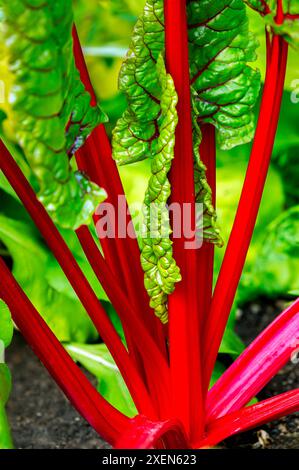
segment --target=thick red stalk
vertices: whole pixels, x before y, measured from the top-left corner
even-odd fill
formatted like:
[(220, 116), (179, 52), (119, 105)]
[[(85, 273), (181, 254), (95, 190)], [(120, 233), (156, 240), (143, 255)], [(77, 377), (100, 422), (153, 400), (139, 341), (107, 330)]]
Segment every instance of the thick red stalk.
[(7, 304), (11, 312), (14, 321), (29, 344), (71, 402), (79, 412), (101, 436), (112, 445), (126, 429), (130, 420), (120, 413), (114, 408), (97, 392), (77, 365), (73, 361), (31, 303), (15, 280), (0, 256), (0, 296)]
[(290, 359), (291, 355), (298, 349), (299, 341), (299, 299), (298, 299), (287, 309), (258, 336), (220, 378), (209, 392), (207, 403), (207, 420), (210, 421), (239, 409), (248, 403), (272, 378)]
[[(169, 296), (169, 328), (171, 369), (174, 398), (174, 406), (178, 416), (185, 426), (187, 433), (199, 437), (203, 430), (203, 409), (201, 371), (200, 336), (197, 295), (197, 256), (196, 249), (186, 249), (185, 243), (189, 241), (183, 232), (182, 237), (173, 239), (174, 256), (181, 271), (182, 281), (176, 285), (174, 293)], [(195, 225), (194, 155), (193, 150), (191, 109), (187, 24), (185, 0), (166, 0), (164, 4), (165, 18), (166, 66), (173, 79), (178, 96), (178, 104), (177, 109), (179, 121), (176, 131), (175, 156), (171, 170), (170, 179), (172, 189), (171, 202), (178, 203), (182, 212), (183, 204), (189, 204)]]
[(171, 414), (171, 404), (170, 395), (171, 397), (169, 370), (167, 362), (133, 308), (127, 300), (126, 296), (118, 285), (117, 280), (112, 272), (111, 272), (90, 233), (88, 227), (82, 227), (77, 230), (77, 235), (89, 262), (101, 284), (117, 312), (126, 330), (135, 333), (130, 337), (134, 342), (133, 346), (139, 353), (143, 360), (145, 373), (148, 379), (149, 390), (155, 399), (156, 409), (160, 409), (159, 417), (169, 417)]
[(181, 425), (178, 421), (173, 420), (158, 422), (152, 422), (145, 417), (140, 415), (133, 419), (132, 419), (129, 427), (124, 434), (116, 444), (116, 449), (150, 449), (155, 448), (178, 449), (189, 449), (189, 445)]
[(283, 0), (277, 0), (277, 11), (275, 20), (277, 24), (282, 24), (284, 20)]
[(263, 95), (257, 127), (243, 188), (235, 219), (215, 289), (205, 336), (205, 352), (206, 362), (205, 385), (208, 386), (226, 324), (229, 316), (252, 236), (268, 171), (277, 128), (282, 96), (287, 60), (287, 46), (281, 37), (274, 36), (272, 45), (270, 66), (267, 71)]
[(270, 421), (275, 420), (292, 413), (299, 411), (299, 389), (295, 389), (295, 390), (281, 394), (269, 399), (262, 401), (257, 404), (244, 408), (239, 411), (229, 414), (221, 418), (212, 421), (207, 429), (207, 438), (197, 445), (202, 448), (208, 447), (212, 447), (230, 436), (261, 425)]
[(0, 167), (10, 184), (17, 194), (43, 237), (56, 258), (87, 312), (110, 351), (125, 380), (139, 411), (151, 415), (155, 415), (148, 393), (129, 356), (119, 337), (100, 302), (92, 289), (65, 242), (41, 203), (37, 200), (36, 195), (2, 141), (0, 141)]
[[(198, 251), (197, 255), (198, 275), (199, 309), (201, 332), (202, 341), (204, 334), (204, 326), (206, 322), (212, 299), (213, 281), (214, 255), (214, 244), (204, 241), (202, 246)], [(216, 204), (216, 154), (215, 127), (211, 124), (202, 125), (202, 140), (200, 148), (200, 153), (201, 159), (207, 169), (207, 180), (212, 192), (212, 202), (215, 208)]]
[[(131, 301), (142, 314), (143, 320), (159, 346), (162, 353), (166, 355), (166, 351), (163, 331), (161, 323), (155, 316), (149, 305), (148, 297), (143, 283), (144, 275), (140, 262), (140, 253), (137, 240), (129, 237), (123, 238), (101, 238), (101, 243), (105, 257), (116, 276), (120, 278), (122, 284), (127, 291)], [(110, 202), (116, 210), (119, 203), (118, 196), (124, 196), (124, 192), (116, 164), (112, 157), (111, 146), (103, 124), (95, 129), (82, 148), (76, 153), (76, 157), (79, 169), (86, 171), (93, 181), (106, 190), (108, 195), (106, 202)], [(74, 52), (77, 67), (80, 73), (81, 79), (92, 98), (91, 104), (96, 106), (97, 100), (85, 62), (76, 28), (73, 28)], [(132, 223), (130, 213), (126, 201), (122, 224), (126, 227)], [(116, 234), (118, 231), (119, 223), (116, 219)], [(94, 222), (98, 220), (97, 215)]]

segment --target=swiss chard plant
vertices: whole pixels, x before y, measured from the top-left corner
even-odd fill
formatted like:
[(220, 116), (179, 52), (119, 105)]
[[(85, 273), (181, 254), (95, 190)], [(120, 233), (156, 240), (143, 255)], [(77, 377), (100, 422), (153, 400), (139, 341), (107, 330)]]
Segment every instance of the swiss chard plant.
[[(27, 241), (17, 239), (22, 227), (22, 219), (1, 222), (1, 239), (6, 247), (16, 251), (13, 274), (1, 256), (0, 297), (9, 308), (14, 322), (71, 402), (96, 431), (112, 445), (119, 448), (203, 448), (215, 446), (229, 436), (299, 410), (299, 389), (253, 404), (249, 403), (265, 385), (287, 362), (299, 345), (299, 298), (294, 302), (223, 372), (216, 361), (242, 272), (254, 229), (269, 168), (280, 113), (289, 47), (298, 47), (299, 1), (187, 0), (146, 0), (144, 9), (135, 26), (130, 47), (120, 73), (120, 88), (126, 98), (126, 109), (114, 128), (111, 144), (104, 126), (107, 117), (98, 105), (85, 63), (73, 18), (71, 0), (15, 0), (8, 2), (0, 0), (1, 40), (8, 56), (9, 102), (1, 118), (15, 136), (15, 147), (2, 138), (0, 145), (0, 167), (13, 193), (22, 203), (36, 227), (27, 228)], [(239, 204), (214, 289), (213, 284), (214, 248), (223, 244), (216, 213), (216, 146), (226, 150), (253, 141)], [(64, 347), (55, 335), (57, 323), (50, 328), (42, 317), (43, 303), (38, 295), (17, 283), (17, 271), (32, 263), (53, 263), (54, 272), (40, 287), (55, 300), (56, 323), (65, 306), (60, 297), (68, 289), (52, 281), (58, 271), (55, 257), (82, 305), (82, 317), (87, 311), (93, 326), (74, 318), (74, 330), (65, 329), (62, 340), (74, 342)], [(117, 166), (144, 160), (150, 159), (151, 172), (144, 198), (141, 234), (137, 242)], [(264, 19), (266, 44), (266, 73), (262, 90), (260, 74), (254, 67), (258, 42), (249, 29), (247, 14), (248, 5)], [(94, 274), (121, 321), (120, 329), (111, 320), (107, 301), (99, 300), (99, 290), (73, 254), (72, 231), (76, 235)], [(108, 392), (101, 380), (97, 391), (77, 366), (77, 360), (99, 378), (108, 373), (113, 377)], [(168, 204), (180, 209), (188, 207), (193, 230), (186, 233), (182, 217), (178, 225), (174, 214), (167, 210)], [(283, 217), (271, 230), (261, 255), (271, 257), (271, 235), (285, 233)], [(50, 262), (43, 249), (30, 251), (32, 238), (41, 236), (53, 253)], [(81, 343), (96, 330), (105, 344), (90, 346)], [(109, 207), (119, 212), (111, 235), (105, 228), (113, 219)], [(277, 250), (287, 250), (293, 237), (291, 232)], [(257, 123), (254, 118), (259, 94), (261, 98)], [(72, 325), (72, 305), (70, 301), (67, 315)], [(7, 397), (0, 395), (0, 413)], [(123, 226), (131, 230), (123, 235)], [(291, 209), (294, 219), (298, 211)]]

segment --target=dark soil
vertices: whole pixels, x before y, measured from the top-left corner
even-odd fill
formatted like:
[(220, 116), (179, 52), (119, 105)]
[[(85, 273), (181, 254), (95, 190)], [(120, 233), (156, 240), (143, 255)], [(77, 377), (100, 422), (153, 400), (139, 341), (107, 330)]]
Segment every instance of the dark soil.
[(19, 334), (15, 334), (13, 343), (7, 352), (7, 361), (13, 375), (13, 388), (10, 400), (8, 404), (8, 413), (15, 447), (23, 449), (79, 449), (98, 449), (108, 447), (70, 404), (48, 373), (25, 343)]
[[(281, 449), (299, 449), (299, 414), (297, 413), (263, 426), (262, 428), (247, 432), (231, 438), (225, 442), (226, 447), (231, 448), (240, 448), (254, 449), (258, 448)], [(267, 302), (260, 301), (259, 303), (252, 304), (240, 311), (238, 315), (237, 332), (247, 346), (284, 308), (285, 304), (279, 301), (271, 305)], [(289, 362), (272, 380), (257, 397), (260, 399), (264, 399), (299, 387), (299, 365)]]
[[(74, 448), (95, 449), (108, 447), (70, 405), (43, 367), (24, 343), (20, 335), (16, 334), (12, 345), (7, 352), (7, 359), (13, 375), (13, 389), (11, 399), (8, 405), (8, 413), (11, 424), (15, 446), (24, 449)], [(257, 429), (229, 439), (224, 444), (226, 448), (242, 448), (246, 449), (269, 448), (299, 449), (299, 418), (298, 413)], [(283, 308), (278, 302), (272, 305), (262, 302), (251, 305), (239, 312), (237, 331), (247, 345)], [(299, 387), (299, 366), (289, 363), (270, 383), (258, 397), (262, 399), (289, 390)]]

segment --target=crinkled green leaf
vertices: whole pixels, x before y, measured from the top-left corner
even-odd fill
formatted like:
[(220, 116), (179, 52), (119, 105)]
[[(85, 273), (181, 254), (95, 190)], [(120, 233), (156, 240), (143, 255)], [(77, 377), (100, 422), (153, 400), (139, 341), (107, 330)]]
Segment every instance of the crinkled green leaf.
[(162, 0), (147, 0), (143, 13), (139, 18), (134, 29), (132, 40), (129, 51), (120, 72), (119, 82), (120, 90), (124, 92), (129, 106), (116, 126), (113, 133), (113, 156), (119, 164), (123, 164), (141, 160), (155, 155), (159, 133), (157, 127), (157, 123), (161, 108), (161, 89), (156, 64), (159, 56), (164, 50), (164, 13)]
[[(153, 168), (159, 164), (167, 155), (168, 168), (163, 168), (160, 175), (151, 177), (146, 197), (147, 206), (150, 198), (154, 202), (160, 190), (164, 206), (167, 201), (165, 197), (170, 195), (170, 188), (166, 184), (167, 180), (166, 176), (170, 168), (169, 164), (173, 157), (169, 150), (173, 153), (173, 143), (167, 136), (169, 148), (165, 148), (165, 157), (161, 152), (162, 133), (166, 106), (161, 83), (159, 57), (164, 55), (164, 10), (162, 0), (147, 0), (143, 13), (138, 20), (134, 30), (131, 46), (120, 72), (120, 88), (126, 95), (128, 106), (123, 115), (119, 120), (113, 133), (113, 156), (120, 165), (149, 158), (153, 159)], [(172, 250), (169, 237), (163, 239), (164, 247), (160, 246), (158, 239), (150, 241), (147, 236), (147, 244), (143, 246), (142, 264), (146, 272), (146, 286), (151, 298), (151, 303), (159, 317), (166, 321), (166, 304), (167, 294), (173, 291), (175, 281), (179, 279), (178, 272), (171, 255)], [(212, 205), (211, 192), (206, 179), (205, 168), (200, 161), (198, 150), (200, 139), (199, 134), (194, 143), (196, 156), (195, 161), (197, 172), (196, 179), (197, 193), (199, 197), (198, 202), (203, 202), (205, 216), (203, 237), (210, 241), (218, 240), (218, 234), (215, 225), (216, 216)], [(164, 212), (164, 219), (160, 221), (160, 225), (166, 224), (166, 232), (170, 233), (167, 215), (162, 209), (159, 216)], [(160, 188), (157, 183), (161, 176)], [(155, 185), (154, 192), (150, 186)], [(163, 264), (167, 257), (169, 262)]]
[(191, 83), (197, 94), (195, 102), (199, 124), (206, 123), (211, 123), (218, 129), (217, 138), (222, 148), (228, 149), (236, 145), (248, 142), (252, 139), (254, 130), (254, 115), (253, 110), (259, 94), (260, 86), (260, 73), (246, 64), (256, 59), (256, 52), (257, 42), (248, 30), (248, 21), (243, 0), (222, 0), (218, 1), (204, 0), (200, 2), (193, 0), (189, 0), (188, 6), (189, 41), (190, 59)]
[(151, 170), (152, 174), (150, 178), (144, 201), (144, 230), (142, 234), (141, 249), (141, 262), (145, 275), (145, 286), (150, 297), (150, 305), (163, 323), (168, 322), (167, 296), (174, 291), (175, 284), (181, 280), (180, 271), (173, 257), (172, 242), (169, 236), (171, 231), (168, 211), (166, 205), (171, 193), (171, 187), (168, 178), (168, 173), (171, 167), (171, 163), (174, 157), (175, 131), (178, 120), (176, 108), (177, 102), (177, 96), (172, 78), (166, 71), (162, 55), (160, 55), (157, 62), (157, 71), (161, 88), (160, 104), (161, 108), (158, 124), (158, 132), (159, 136), (156, 143), (156, 152), (152, 160)]
[(203, 213), (198, 216), (203, 219), (200, 221), (202, 225), (202, 232), (205, 240), (215, 244), (220, 247), (223, 247), (223, 242), (217, 222), (217, 217), (215, 209), (212, 202), (212, 192), (206, 177), (206, 168), (200, 158), (200, 154), (199, 150), (202, 136), (199, 124), (199, 115), (194, 102), (195, 98), (195, 93), (192, 89), (193, 115), (193, 135), (194, 157), (194, 168), (195, 190), (195, 199), (197, 204), (202, 204), (203, 209)]
[[(242, 0), (231, 0), (217, 2), (205, 1), (200, 3), (190, 0), (188, 4), (188, 13), (190, 52), (190, 67), (192, 80), (194, 152), (197, 202), (202, 202), (204, 215), (203, 232), (204, 239), (220, 245), (222, 242), (216, 224), (216, 215), (212, 203), (211, 191), (206, 180), (206, 170), (200, 159), (198, 148), (201, 140), (200, 125), (208, 122), (214, 124), (218, 130), (218, 141), (226, 148), (249, 141), (252, 137), (254, 129), (253, 109), (259, 92), (260, 74), (248, 66), (248, 62), (255, 60), (256, 41), (249, 33), (245, 6)], [(120, 88), (127, 96), (128, 108), (118, 122), (113, 135), (113, 156), (120, 165), (141, 160), (150, 157), (156, 164), (156, 158), (161, 159), (159, 144), (163, 115), (161, 85), (157, 63), (160, 54), (164, 55), (164, 13), (162, 0), (148, 0), (134, 30), (132, 42), (126, 59), (120, 72)], [(150, 294), (152, 307), (160, 309), (159, 316), (166, 320), (166, 303), (168, 288), (162, 276), (166, 271), (157, 264), (171, 248), (168, 240), (165, 251), (154, 241), (148, 242), (144, 270), (150, 274), (146, 280), (146, 286)], [(153, 201), (159, 189), (157, 183), (151, 195)], [(165, 170), (159, 187), (164, 187)], [(157, 253), (151, 253), (154, 246)], [(174, 282), (170, 276), (169, 283)]]
[(253, 9), (257, 11), (262, 14), (266, 14), (268, 12), (269, 6), (269, 2), (266, 0), (244, 0), (246, 4), (247, 4)]
[(34, 227), (28, 223), (11, 219), (0, 213), (0, 239), (8, 249), (13, 262), (13, 273), (19, 283), (37, 309), (51, 328), (61, 341), (76, 341), (83, 342), (89, 340), (93, 340), (97, 338), (97, 333), (91, 321), (78, 299), (74, 298), (69, 295), (65, 295), (65, 291), (61, 292), (51, 286), (47, 279), (48, 274), (46, 271), (49, 265), (49, 257), (53, 257), (43, 243)]
[(78, 361), (81, 364), (92, 374), (98, 379), (98, 389), (102, 396), (106, 399), (121, 412), (130, 417), (135, 416), (137, 412), (135, 406), (127, 388), (121, 375), (110, 353), (104, 344), (91, 345), (79, 344), (74, 343), (74, 344), (65, 345), (67, 350), (74, 360)]
[(38, 197), (57, 223), (64, 227), (75, 228), (89, 221), (96, 207), (105, 197), (105, 192), (92, 183), (81, 173), (72, 171), (69, 159), (74, 152), (83, 142), (93, 128), (105, 118), (97, 107), (91, 108), (89, 94), (85, 91), (74, 63), (71, 32), (73, 23), (72, 6), (71, 0), (13, 0), (9, 2), (0, 1), (1, 15), (4, 26), (4, 35), (10, 58), (10, 68), (14, 78), (9, 97), (13, 112), (8, 117), (13, 122), (17, 139), (23, 149), (27, 159), (37, 178), (39, 185)]

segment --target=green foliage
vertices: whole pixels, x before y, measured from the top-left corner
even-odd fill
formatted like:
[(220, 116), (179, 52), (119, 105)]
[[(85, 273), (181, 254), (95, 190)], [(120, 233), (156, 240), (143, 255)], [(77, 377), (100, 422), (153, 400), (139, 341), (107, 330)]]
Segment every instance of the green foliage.
[(202, 217), (201, 224), (202, 222), (202, 230), (203, 238), (207, 241), (221, 247), (223, 246), (223, 242), (217, 222), (217, 215), (212, 202), (212, 192), (206, 177), (206, 168), (201, 160), (199, 151), (202, 138), (201, 130), (198, 122), (199, 116), (198, 110), (194, 104), (195, 99), (193, 94), (193, 130), (192, 128), (193, 136), (194, 158), (194, 171), (195, 193), (195, 202), (198, 204), (202, 204), (203, 210), (203, 214), (199, 214), (199, 217)]
[(298, 149), (294, 146), (283, 148), (280, 154), (279, 153), (274, 156), (273, 161), (276, 167), (280, 173), (282, 177), (286, 199), (286, 206), (290, 207), (294, 205), (299, 204), (298, 183), (299, 179), (298, 156)]
[[(275, 34), (282, 35), (286, 41), (290, 43), (294, 47), (299, 48), (299, 0), (282, 0), (283, 7), (283, 11), (286, 16), (282, 24), (277, 24), (276, 19), (277, 7), (278, 3), (277, 0), (246, 0), (247, 4), (256, 11), (262, 14), (264, 18), (265, 24), (275, 32)], [(296, 15), (293, 18), (289, 15)]]
[(196, 92), (195, 105), (197, 109), (199, 125), (206, 122), (214, 124), (218, 131), (218, 141), (222, 148), (228, 149), (251, 140), (254, 132), (254, 115), (253, 111), (260, 89), (260, 73), (246, 65), (255, 60), (257, 43), (256, 39), (248, 32), (248, 22), (245, 5), (242, 0), (228, 0), (214, 1), (206, 0), (199, 2), (191, 0), (188, 5), (190, 64), (191, 83)]
[(0, 298), (0, 449), (8, 449), (12, 448), (12, 442), (8, 423), (5, 411), (5, 406), (9, 397), (11, 389), (11, 375), (7, 366), (4, 362), (4, 348), (10, 344), (13, 333), (13, 326), (9, 310), (5, 303)]
[[(144, 201), (144, 231), (142, 239), (141, 262), (145, 275), (145, 286), (150, 297), (150, 305), (164, 324), (168, 322), (167, 296), (174, 291), (175, 283), (181, 280), (180, 271), (172, 255), (172, 242), (169, 236), (171, 231), (168, 211), (166, 205), (171, 193), (171, 188), (168, 175), (174, 155), (175, 133), (178, 119), (176, 110), (177, 98), (173, 81), (170, 75), (166, 71), (163, 59), (160, 54), (157, 63), (157, 72), (159, 77), (161, 89), (160, 103), (161, 111), (158, 121), (158, 135), (156, 146), (156, 152), (152, 160), (151, 170), (152, 174), (150, 178)], [(153, 227), (153, 220), (156, 222)]]
[[(247, 62), (254, 60), (256, 43), (249, 33), (245, 7), (241, 0), (234, 0), (232, 6), (225, 2), (217, 2), (217, 8), (213, 2), (205, 2), (205, 8), (199, 8), (198, 3), (190, 1), (188, 5), (189, 38), (190, 46), (190, 68), (192, 80), (194, 152), (197, 202), (203, 202), (205, 215), (203, 235), (206, 240), (221, 245), (221, 241), (216, 224), (216, 215), (212, 203), (211, 192), (206, 179), (205, 168), (200, 159), (199, 146), (201, 139), (200, 124), (209, 122), (214, 124), (218, 130), (218, 140), (228, 148), (241, 143), (247, 142), (251, 139), (254, 127), (253, 110), (259, 91), (259, 73), (248, 67)], [(143, 11), (136, 24), (130, 48), (120, 72), (120, 89), (126, 95), (128, 106), (113, 131), (113, 156), (119, 164), (133, 163), (150, 157), (153, 161), (153, 172), (146, 197), (145, 224), (148, 229), (149, 219), (149, 205), (160, 193), (164, 206), (170, 194), (170, 189), (166, 177), (173, 157), (168, 153), (166, 168), (161, 166), (162, 158), (160, 150), (162, 138), (161, 123), (165, 116), (163, 105), (163, 92), (159, 75), (159, 56), (164, 54), (164, 17), (163, 2), (159, 0), (148, 0)], [(172, 259), (170, 240), (164, 239), (162, 245), (159, 238), (154, 242), (147, 237), (142, 257), (142, 262), (145, 273), (145, 284), (157, 314), (165, 322), (167, 318), (167, 295), (173, 291), (174, 282), (178, 280), (177, 268)], [(165, 222), (160, 212), (157, 217), (160, 225)], [(157, 171), (157, 162), (161, 167)]]
[(249, 5), (251, 8), (260, 13), (264, 14), (266, 9), (267, 9), (268, 3), (267, 1), (263, 0), (245, 0), (245, 3)]
[(299, 291), (299, 279), (298, 275), (299, 269), (299, 206), (295, 206), (280, 215), (269, 225), (261, 238), (258, 248), (258, 255), (251, 266), (251, 268), (243, 277), (243, 288), (253, 296), (262, 295), (269, 297), (277, 297), (280, 295)]
[(8, 308), (5, 303), (1, 300), (0, 301), (0, 339), (3, 343), (4, 347), (10, 346), (9, 345), (12, 339), (13, 333), (13, 325), (11, 320), (11, 316)]
[[(159, 0), (147, 0), (143, 13), (136, 23), (130, 48), (120, 72), (120, 89), (127, 97), (128, 107), (116, 125), (113, 135), (113, 151), (114, 157), (119, 164), (124, 164), (138, 161), (148, 158), (154, 158), (159, 149), (159, 121), (161, 117), (161, 86), (156, 65), (159, 55), (164, 53), (164, 19), (163, 2)], [(196, 174), (196, 191), (198, 195), (198, 202), (203, 202), (205, 216), (203, 237), (207, 240), (219, 242), (219, 236), (215, 224), (215, 212), (212, 206), (211, 192), (206, 179), (205, 168), (202, 164), (198, 152), (198, 148), (201, 138), (195, 119), (197, 112), (195, 109), (194, 118), (194, 142)]]
[(128, 108), (118, 122), (113, 134), (113, 149), (114, 157), (119, 164), (124, 164), (155, 156), (158, 137), (157, 124), (161, 108), (160, 102), (161, 96), (161, 88), (156, 65), (159, 56), (164, 50), (164, 27), (162, 23), (164, 19), (163, 4), (162, 0), (147, 0), (143, 13), (139, 18), (134, 29), (132, 40), (129, 51), (121, 69), (119, 79), (120, 90), (127, 96)]
[(93, 374), (98, 380), (98, 389), (102, 396), (106, 399), (121, 412), (130, 417), (136, 416), (137, 412), (131, 397), (120, 373), (112, 357), (107, 348), (104, 344), (89, 345), (79, 344), (70, 344), (65, 346), (72, 358), (84, 366), (86, 370)]
[[(167, 295), (173, 292), (175, 285), (180, 279), (180, 273), (172, 255), (172, 243), (169, 237), (170, 233), (169, 215), (165, 207), (171, 191), (167, 175), (171, 167), (171, 162), (174, 156), (174, 148), (175, 130), (177, 123), (177, 116), (176, 109), (177, 99), (172, 79), (166, 73), (163, 59), (164, 43), (164, 29), (162, 24), (164, 17), (163, 4), (160, 0), (146, 1), (143, 13), (139, 18), (134, 30), (131, 46), (120, 73), (120, 89), (127, 95), (128, 107), (118, 122), (113, 133), (113, 154), (117, 162), (121, 164), (129, 163), (151, 157), (152, 161), (151, 174), (144, 200), (144, 218), (143, 237), (141, 241), (141, 261), (145, 274), (145, 286), (149, 294), (151, 305), (163, 323), (167, 323)], [(152, 220), (157, 221), (154, 228)]]
[[(265, 17), (266, 26), (267, 25), (272, 28), (276, 35), (277, 34), (283, 36), (283, 38), (295, 48), (298, 49), (299, 45), (299, 17), (295, 20), (289, 19), (285, 19), (283, 23), (279, 25), (275, 22), (275, 16), (272, 14), (270, 14)], [(295, 14), (299, 15), (299, 6), (297, 6)]]
[[(28, 221), (14, 220), (0, 213), (0, 239), (7, 248), (13, 263), (13, 274), (32, 302), (61, 341), (84, 341), (96, 339), (97, 334), (83, 307), (74, 295), (70, 286), (65, 286), (66, 282), (62, 276), (61, 271), (53, 257), (43, 243), (33, 225)], [(60, 284), (61, 278), (65, 284)]]
[[(263, 273), (267, 268), (267, 264), (265, 259), (263, 270), (261, 269), (260, 275), (255, 281), (253, 289), (251, 289), (249, 283), (245, 281), (247, 274), (260, 255), (260, 244), (263, 239), (265, 231), (270, 223), (283, 212), (285, 202), (285, 198), (283, 184), (281, 177), (273, 167), (270, 167), (262, 201), (251, 245), (248, 253), (243, 275), (239, 287), (237, 295), (237, 303), (239, 306), (241, 302), (253, 300), (258, 294), (257, 287), (257, 283), (263, 285)], [(240, 195), (243, 180), (248, 162), (242, 158), (242, 152), (239, 158), (234, 155), (234, 162), (227, 160), (228, 155), (220, 156), (224, 159), (223, 166), (217, 169), (217, 200), (219, 223), (224, 240), (226, 245), (230, 233)], [(223, 250), (216, 249), (215, 256), (215, 279), (218, 274), (223, 257)], [(285, 293), (281, 290), (281, 294)]]
[(61, 2), (57, 0), (40, 1), (36, 0), (25, 1), (19, 0), (5, 2), (1, 0), (0, 5), (4, 29), (4, 39), (9, 55), (10, 68), (14, 81), (10, 90), (9, 98), (11, 105), (11, 114), (8, 119), (13, 120), (17, 141), (23, 149), (26, 157), (37, 179), (39, 190), (39, 198), (56, 222), (64, 227), (75, 228), (89, 221), (96, 207), (105, 198), (105, 193), (81, 174), (73, 171), (69, 161), (75, 150), (81, 145), (94, 127), (105, 119), (103, 114), (97, 107), (91, 108), (89, 94), (85, 91), (74, 63), (71, 32), (73, 23), (72, 6), (71, 0)]

